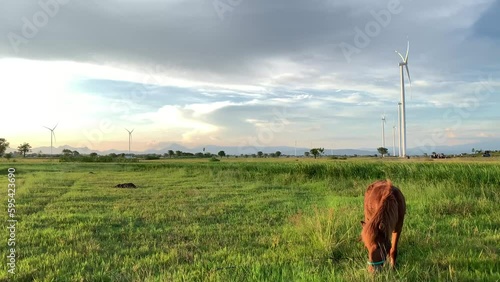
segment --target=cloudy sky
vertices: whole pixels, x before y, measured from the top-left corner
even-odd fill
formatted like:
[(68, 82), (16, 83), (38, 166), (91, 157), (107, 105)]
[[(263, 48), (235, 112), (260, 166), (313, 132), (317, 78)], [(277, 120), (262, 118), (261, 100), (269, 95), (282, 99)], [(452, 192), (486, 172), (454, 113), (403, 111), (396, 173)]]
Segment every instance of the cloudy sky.
[(5, 0), (0, 2), (0, 84), (2, 120), (0, 134), (14, 146), (27, 141), (34, 147), (50, 145), (50, 132), (42, 126), (56, 127), (56, 146), (68, 145), (99, 150), (128, 148), (128, 134), (124, 128), (133, 129), (133, 151), (164, 147), (173, 142), (185, 145), (264, 146), (279, 145), (334, 148), (376, 148), (382, 144), (382, 114), (386, 115), (386, 147), (392, 148), (393, 125), (397, 125), (397, 104), (400, 98), (399, 57), (394, 50), (404, 53), (410, 39), (409, 67), (412, 80), (411, 91), (408, 82), (406, 107), (408, 147), (463, 144), (499, 139), (500, 77), (500, 1), (488, 0), (401, 1), (277, 0), (51, 0), (29, 1)]

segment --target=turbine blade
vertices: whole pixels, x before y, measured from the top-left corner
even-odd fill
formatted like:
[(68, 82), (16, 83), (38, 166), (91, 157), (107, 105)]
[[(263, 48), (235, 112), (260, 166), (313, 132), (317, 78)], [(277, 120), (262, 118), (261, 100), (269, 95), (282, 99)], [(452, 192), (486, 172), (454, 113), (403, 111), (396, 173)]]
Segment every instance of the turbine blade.
[(58, 125), (58, 123), (57, 123), (52, 130), (56, 130), (55, 129)]
[(406, 71), (407, 73), (410, 86), (410, 96), (412, 99), (412, 88), (411, 79), (409, 71), (408, 66), (409, 65), (405, 64)]
[(131, 129), (133, 130), (129, 133), (131, 133), (136, 129)]
[(56, 141), (56, 137), (54, 132), (52, 129), (52, 134), (54, 138), (54, 144)]
[(41, 126), (49, 130), (53, 130), (50, 128), (45, 126)]
[(397, 51), (395, 51), (401, 58), (403, 61), (404, 63), (405, 59), (402, 55), (402, 54)]
[(408, 66), (409, 65), (405, 64), (406, 70), (408, 77), (409, 83), (410, 81), (410, 87), (411, 85), (411, 79)]
[(404, 61), (406, 63), (407, 63), (409, 51), (409, 42), (408, 40), (407, 47), (406, 55)]

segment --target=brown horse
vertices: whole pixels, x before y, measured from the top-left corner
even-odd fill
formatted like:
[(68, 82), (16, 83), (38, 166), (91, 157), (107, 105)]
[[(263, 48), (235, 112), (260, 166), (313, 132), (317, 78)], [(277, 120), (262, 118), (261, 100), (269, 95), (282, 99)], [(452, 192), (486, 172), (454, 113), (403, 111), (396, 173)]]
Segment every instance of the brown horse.
[(364, 209), (365, 221), (361, 221), (363, 227), (361, 235), (361, 239), (368, 250), (368, 259), (369, 271), (374, 271), (382, 268), (387, 256), (387, 250), (390, 250), (389, 254), (391, 267), (394, 268), (396, 264), (397, 252), (397, 247), (403, 224), (406, 208), (405, 198), (401, 192), (397, 187), (393, 186), (390, 180), (383, 180), (372, 183), (367, 189), (364, 200)]

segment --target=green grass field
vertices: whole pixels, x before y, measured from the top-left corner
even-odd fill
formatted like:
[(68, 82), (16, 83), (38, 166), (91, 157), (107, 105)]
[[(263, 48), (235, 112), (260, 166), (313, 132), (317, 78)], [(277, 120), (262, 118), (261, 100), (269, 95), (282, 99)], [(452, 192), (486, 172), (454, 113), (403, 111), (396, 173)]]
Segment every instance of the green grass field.
[[(167, 160), (124, 164), (93, 164), (21, 161), (0, 163), (1, 209), (5, 227), (0, 233), (3, 258), (0, 268), (0, 281), (367, 281), (500, 281), (500, 162), (387, 160), (264, 160), (225, 160), (220, 162)], [(363, 193), (373, 180), (389, 178), (404, 192), (407, 203), (407, 212), (399, 249), (399, 268), (393, 272), (387, 268), (375, 276), (366, 271), (367, 252), (358, 240), (363, 216)], [(8, 237), (7, 188), (9, 167), (16, 168), (16, 275), (7, 273)], [(139, 189), (119, 189), (112, 186), (126, 182), (134, 182)]]

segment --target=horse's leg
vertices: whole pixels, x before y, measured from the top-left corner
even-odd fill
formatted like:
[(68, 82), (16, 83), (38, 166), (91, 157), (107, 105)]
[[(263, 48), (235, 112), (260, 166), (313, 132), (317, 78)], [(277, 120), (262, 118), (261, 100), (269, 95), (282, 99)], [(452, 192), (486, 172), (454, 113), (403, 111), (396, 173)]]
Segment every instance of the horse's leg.
[(391, 268), (395, 268), (396, 267), (397, 249), (399, 239), (401, 232), (401, 230), (400, 230), (392, 233), (392, 239), (390, 253), (390, 262)]

